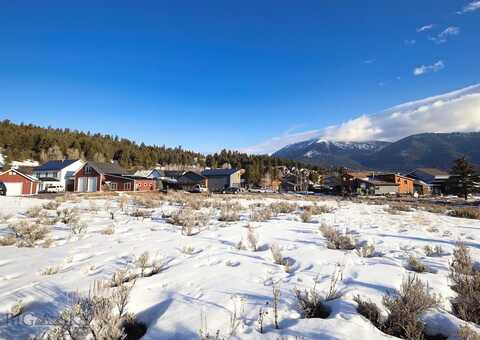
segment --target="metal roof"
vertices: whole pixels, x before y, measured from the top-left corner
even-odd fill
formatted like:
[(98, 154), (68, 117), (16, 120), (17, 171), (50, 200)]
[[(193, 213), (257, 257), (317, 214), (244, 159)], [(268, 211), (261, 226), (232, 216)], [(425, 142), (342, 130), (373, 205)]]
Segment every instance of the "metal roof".
[(34, 168), (35, 171), (48, 171), (61, 170), (77, 161), (78, 160), (51, 160), (39, 166)]
[(86, 164), (92, 167), (97, 171), (100, 173), (105, 174), (126, 175), (127, 175), (127, 171), (120, 167), (118, 164), (114, 163), (102, 163), (90, 161)]
[(202, 172), (201, 175), (206, 177), (215, 176), (229, 176), (239, 171), (240, 170), (235, 168), (227, 169), (220, 168), (218, 169), (207, 169)]

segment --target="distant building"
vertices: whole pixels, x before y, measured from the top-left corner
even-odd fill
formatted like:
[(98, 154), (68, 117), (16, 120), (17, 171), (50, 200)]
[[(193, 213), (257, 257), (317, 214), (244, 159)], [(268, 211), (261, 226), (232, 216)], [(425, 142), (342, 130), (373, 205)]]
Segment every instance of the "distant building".
[(398, 183), (376, 180), (368, 178), (364, 179), (360, 178), (355, 178), (352, 184), (353, 188), (353, 192), (362, 195), (382, 195), (395, 194), (399, 193), (399, 185)]
[(156, 190), (156, 179), (148, 178), (128, 174), (127, 172), (115, 163), (109, 163), (87, 162), (83, 167), (76, 172), (75, 177), (75, 192), (82, 192), (115, 191), (151, 191)]
[(41, 181), (39, 191), (45, 191), (50, 186), (58, 186), (62, 187), (64, 191), (74, 191), (74, 174), (83, 166), (84, 162), (81, 160), (52, 160), (34, 168), (32, 174)]
[(421, 184), (425, 187), (421, 190), (428, 190), (428, 192), (434, 195), (447, 194), (450, 192), (449, 187), (449, 183), (450, 175), (446, 172), (439, 169), (431, 168), (419, 168), (409, 171), (404, 174), (407, 177), (414, 179), (419, 186)]
[(192, 171), (188, 171), (178, 178), (177, 182), (179, 187), (184, 190), (189, 191), (193, 191), (201, 188), (206, 190), (208, 187), (208, 179), (200, 174), (196, 172)]
[(146, 178), (155, 179), (160, 179), (163, 175), (161, 170), (155, 169), (150, 169), (146, 170), (138, 170), (132, 175), (134, 176)]
[(344, 189), (344, 192), (367, 195), (396, 194), (414, 194), (414, 180), (405, 176), (395, 173), (368, 172), (348, 172), (343, 175), (342, 181)]
[(288, 192), (307, 191), (309, 186), (309, 182), (308, 177), (303, 173), (300, 172), (296, 173), (291, 173), (284, 175), (281, 181), (280, 187), (281, 191)]
[(207, 184), (209, 192), (219, 192), (225, 189), (232, 187), (241, 188), (241, 177), (244, 172), (242, 169), (231, 168), (233, 169), (207, 169), (201, 172), (201, 175), (208, 179)]
[(0, 192), (7, 196), (19, 196), (34, 195), (38, 193), (39, 187), (39, 180), (32, 176), (25, 174), (16, 169), (13, 168), (0, 173)]

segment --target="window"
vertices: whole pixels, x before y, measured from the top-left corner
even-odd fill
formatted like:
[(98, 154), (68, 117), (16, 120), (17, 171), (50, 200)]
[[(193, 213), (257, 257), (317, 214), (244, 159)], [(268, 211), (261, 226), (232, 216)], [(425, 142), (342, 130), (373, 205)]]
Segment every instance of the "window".
[(404, 180), (404, 184), (407, 184), (408, 183), (407, 180)]
[(112, 182), (111, 184), (110, 182), (110, 188), (112, 191), (116, 191), (118, 187), (117, 184), (117, 183)]
[(92, 168), (90, 166), (86, 166), (85, 169), (85, 174), (90, 174), (92, 172)]
[(124, 190), (128, 191), (131, 190), (131, 183), (129, 182), (125, 183), (124, 184)]

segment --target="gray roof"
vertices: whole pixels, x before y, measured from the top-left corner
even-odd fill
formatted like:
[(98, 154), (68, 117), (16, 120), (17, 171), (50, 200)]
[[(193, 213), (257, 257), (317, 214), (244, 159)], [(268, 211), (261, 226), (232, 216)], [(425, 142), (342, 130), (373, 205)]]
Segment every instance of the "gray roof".
[(87, 164), (92, 167), (97, 171), (103, 174), (107, 174), (126, 175), (127, 171), (122, 168), (116, 163), (102, 163), (89, 161)]
[(229, 176), (239, 171), (240, 170), (235, 168), (227, 169), (220, 168), (218, 169), (208, 169), (204, 170), (201, 174), (206, 177), (221, 176)]
[(77, 161), (78, 160), (51, 160), (39, 166), (34, 168), (35, 171), (56, 171), (61, 170)]

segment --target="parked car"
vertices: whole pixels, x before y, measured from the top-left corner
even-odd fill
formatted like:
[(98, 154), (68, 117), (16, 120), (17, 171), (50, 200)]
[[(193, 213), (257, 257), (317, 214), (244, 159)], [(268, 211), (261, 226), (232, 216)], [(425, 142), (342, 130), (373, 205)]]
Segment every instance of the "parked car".
[(207, 189), (206, 188), (201, 186), (197, 184), (198, 185), (196, 185), (189, 191), (192, 193), (200, 193), (207, 192)]
[(45, 192), (50, 193), (54, 193), (63, 192), (64, 190), (63, 186), (59, 185), (49, 185), (45, 190)]
[(6, 194), (6, 187), (4, 183), (2, 182), (0, 182), (0, 196), (5, 196)]
[(236, 194), (240, 193), (240, 188), (234, 187), (230, 187), (225, 189), (221, 192), (224, 194)]

